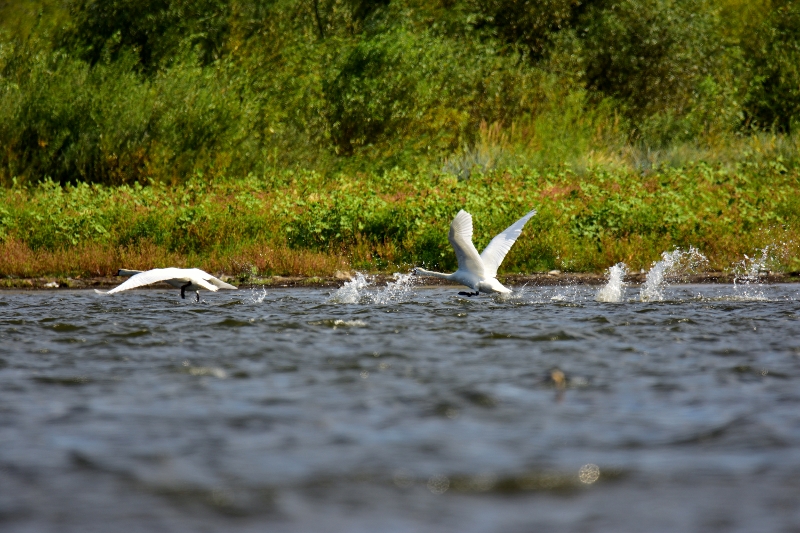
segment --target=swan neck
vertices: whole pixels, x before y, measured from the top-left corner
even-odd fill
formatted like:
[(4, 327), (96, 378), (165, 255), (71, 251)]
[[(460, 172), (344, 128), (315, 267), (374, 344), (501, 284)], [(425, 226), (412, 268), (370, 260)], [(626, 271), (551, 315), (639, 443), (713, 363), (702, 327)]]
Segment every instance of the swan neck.
[(453, 274), (447, 274), (433, 271), (429, 271), (421, 268), (416, 269), (418, 275), (431, 277), (435, 277), (448, 280), (452, 279)]

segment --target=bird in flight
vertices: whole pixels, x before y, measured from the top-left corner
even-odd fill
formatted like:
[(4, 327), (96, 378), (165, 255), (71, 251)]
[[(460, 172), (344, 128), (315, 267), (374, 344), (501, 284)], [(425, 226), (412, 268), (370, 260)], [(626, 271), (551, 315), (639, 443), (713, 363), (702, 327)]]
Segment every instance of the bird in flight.
[(480, 255), (472, 242), (473, 229), (472, 216), (464, 210), (460, 210), (451, 223), (448, 239), (456, 254), (458, 265), (456, 272), (448, 274), (430, 271), (418, 267), (411, 270), (414, 275), (435, 277), (455, 281), (473, 289), (474, 293), (462, 292), (458, 293), (467, 296), (476, 296), (482, 293), (510, 293), (511, 290), (502, 285), (496, 278), (498, 268), (520, 234), (527, 221), (537, 213), (535, 209), (529, 212), (495, 237), (491, 241)]
[(237, 289), (237, 288), (199, 269), (186, 269), (170, 267), (145, 271), (119, 269), (117, 276), (127, 276), (131, 278), (109, 291), (95, 291), (102, 294), (111, 294), (163, 281), (181, 290), (181, 298), (185, 298), (185, 290), (196, 291), (196, 301), (200, 301), (199, 290), (203, 289), (215, 292), (220, 289)]

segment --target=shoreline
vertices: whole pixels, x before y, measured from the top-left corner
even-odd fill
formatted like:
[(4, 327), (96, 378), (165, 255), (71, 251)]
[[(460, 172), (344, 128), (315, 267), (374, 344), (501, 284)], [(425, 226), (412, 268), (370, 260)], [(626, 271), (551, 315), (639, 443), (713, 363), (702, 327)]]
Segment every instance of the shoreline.
[[(338, 272), (333, 276), (275, 276), (253, 277), (241, 280), (220, 273), (218, 277), (241, 288), (339, 288), (356, 275)], [(113, 287), (123, 282), (124, 278), (112, 277), (72, 278), (51, 276), (32, 278), (0, 278), (0, 290), (16, 290), (101, 289)], [(607, 280), (606, 274), (592, 273), (560, 272), (553, 271), (548, 273), (498, 275), (498, 280), (505, 285), (518, 286), (529, 284), (537, 286), (586, 285), (603, 285)], [(724, 272), (706, 272), (672, 279), (670, 283), (689, 284), (733, 284), (736, 275)], [(778, 273), (769, 272), (758, 277), (759, 283), (800, 283), (800, 272)], [(459, 284), (436, 278), (418, 278), (414, 285), (421, 286), (461, 286)], [(394, 275), (382, 273), (362, 274), (376, 285), (384, 285), (395, 280)], [(644, 284), (646, 273), (633, 273), (625, 276), (624, 283)], [(171, 287), (165, 283), (159, 283), (144, 287), (156, 289)]]

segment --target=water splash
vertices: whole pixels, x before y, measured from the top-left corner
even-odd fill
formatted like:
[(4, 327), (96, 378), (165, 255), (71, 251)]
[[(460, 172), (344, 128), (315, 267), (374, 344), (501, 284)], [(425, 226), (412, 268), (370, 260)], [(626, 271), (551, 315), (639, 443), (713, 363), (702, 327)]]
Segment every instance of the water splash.
[(610, 267), (607, 272), (607, 284), (599, 290), (595, 297), (595, 301), (602, 302), (617, 303), (623, 300), (626, 284), (623, 280), (627, 272), (627, 266), (621, 262)]
[(668, 280), (696, 271), (699, 266), (707, 262), (707, 258), (694, 247), (690, 247), (688, 251), (677, 249), (671, 252), (662, 252), (662, 259), (654, 264), (646, 276), (645, 283), (640, 292), (639, 299), (644, 302), (653, 301), (662, 301), (664, 297), (664, 291), (668, 284)]
[(753, 282), (759, 282), (762, 276), (769, 274), (769, 265), (772, 261), (771, 252), (773, 247), (769, 245), (760, 250), (760, 257), (751, 257), (744, 255), (745, 259), (734, 264), (734, 285), (738, 282), (744, 283)]
[(362, 303), (387, 304), (392, 302), (403, 301), (410, 295), (416, 279), (409, 274), (394, 273), (394, 281), (387, 282), (386, 286), (373, 291), (368, 290), (375, 285), (372, 277), (357, 272), (355, 278), (347, 282), (334, 293), (329, 299), (329, 303), (343, 303), (347, 304)]
[(519, 294), (516, 292), (512, 292), (508, 293), (494, 293), (489, 296), (496, 302), (501, 303), (517, 302), (523, 298), (523, 294)]
[(411, 294), (413, 286), (417, 278), (409, 274), (395, 273), (393, 274), (395, 282), (388, 282), (383, 290), (371, 295), (372, 303), (381, 304), (385, 304), (397, 301), (404, 301)]
[(550, 301), (571, 304), (579, 304), (583, 302), (587, 299), (583, 289), (576, 284), (568, 284), (566, 285), (556, 286), (551, 289), (554, 293), (549, 299)]
[(361, 298), (361, 292), (371, 284), (371, 280), (368, 280), (364, 274), (356, 271), (356, 277), (346, 282), (335, 292), (331, 296), (328, 301), (331, 303), (350, 304), (358, 303)]
[(253, 288), (250, 290), (250, 294), (248, 300), (252, 303), (257, 304), (261, 304), (266, 298), (268, 294), (265, 288), (261, 286), (260, 290)]
[(769, 266), (774, 260), (773, 256), (774, 247), (769, 245), (760, 250), (760, 256), (750, 257), (744, 254), (744, 259), (738, 262), (734, 263), (733, 268), (734, 277), (733, 282), (734, 288), (737, 298), (753, 300), (762, 300), (767, 298), (764, 296), (763, 277), (768, 275), (770, 270)]
[(499, 295), (503, 298), (498, 301), (511, 302), (518, 302), (522, 303), (526, 302), (527, 292), (527, 287), (528, 283), (525, 283), (523, 286), (515, 289), (510, 293)]

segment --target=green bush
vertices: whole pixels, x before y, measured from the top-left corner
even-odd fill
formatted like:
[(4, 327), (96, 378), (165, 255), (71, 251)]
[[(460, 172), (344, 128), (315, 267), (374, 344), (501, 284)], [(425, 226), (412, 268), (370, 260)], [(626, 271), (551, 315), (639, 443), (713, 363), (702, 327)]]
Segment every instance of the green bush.
[(507, 58), (497, 55), (493, 49), (481, 46), (466, 46), (456, 40), (429, 32), (417, 33), (404, 29), (392, 32), (380, 33), (363, 40), (346, 52), (323, 84), (327, 108), (326, 116), (332, 140), (339, 154), (352, 155), (358, 148), (380, 144), (388, 154), (409, 147), (418, 152), (446, 153), (477, 137), (477, 125), (482, 120), (505, 120), (524, 110), (525, 91), (534, 87), (531, 74), (517, 67)]
[(0, 155), (0, 161), (7, 177), (13, 176), (32, 181), (50, 177), (60, 182), (84, 180), (112, 183), (119, 182), (118, 170), (122, 167), (125, 180), (132, 173), (135, 180), (141, 170), (141, 161), (137, 160), (146, 139), (151, 120), (151, 112), (148, 107), (149, 88), (140, 82), (137, 75), (129, 70), (130, 62), (120, 62), (91, 69), (86, 63), (59, 52), (40, 52), (29, 55), (23, 51), (5, 62), (0, 93), (0, 105), (4, 110), (0, 127), (0, 141), (6, 148)]
[(665, 250), (693, 245), (711, 258), (714, 268), (724, 268), (767, 244), (782, 249), (784, 268), (796, 268), (798, 244), (797, 188), (800, 184), (798, 168), (764, 161), (740, 164), (732, 170), (700, 163), (680, 169), (655, 170), (643, 178), (639, 171), (590, 169), (581, 176), (567, 170), (541, 172), (531, 168), (499, 169), (461, 181), (445, 174), (421, 175), (398, 170), (380, 174), (364, 174), (328, 179), (314, 172), (294, 172), (210, 183), (194, 178), (178, 189), (162, 185), (109, 187), (85, 184), (62, 186), (50, 181), (31, 188), (0, 189), (0, 240), (42, 251), (101, 249), (121, 250), (151, 247), (202, 261), (235, 256), (248, 247), (292, 248), (290, 258), (306, 252), (351, 257), (351, 268), (393, 269), (414, 264), (450, 270), (457, 265), (447, 238), (447, 226), (460, 208), (474, 215), (476, 248), (483, 249), (491, 238), (533, 207), (539, 210), (504, 263), (503, 272), (527, 272), (551, 269), (599, 271), (621, 260), (633, 268), (645, 268)]
[(591, 90), (616, 98), (638, 126), (646, 141), (658, 144), (696, 137), (709, 128), (709, 121), (723, 121), (722, 128), (730, 131), (732, 117), (739, 113), (739, 103), (733, 98), (736, 87), (725, 86), (733, 77), (726, 70), (729, 66), (722, 62), (723, 44), (720, 40), (719, 23), (716, 11), (710, 3), (702, 0), (616, 0), (597, 4), (584, 15), (585, 27), (580, 33), (584, 46), (587, 85)]
[(105, 58), (116, 59), (122, 55), (133, 52), (138, 56), (138, 66), (150, 72), (164, 63), (168, 63), (186, 47), (196, 49), (200, 58), (206, 64), (220, 57), (227, 38), (233, 3), (225, 0), (74, 0), (70, 5), (71, 22), (60, 34), (59, 39), (62, 44), (93, 65)]
[(743, 43), (752, 74), (750, 89), (747, 96), (746, 107), (749, 125), (771, 128), (784, 132), (794, 131), (800, 124), (800, 4), (790, 0), (773, 1), (774, 6), (767, 19), (744, 38)]
[(113, 62), (103, 62), (92, 67), (59, 51), (51, 52), (42, 51), (31, 55), (21, 54), (6, 62), (0, 95), (0, 140), (7, 149), (0, 153), (0, 162), (7, 178), (15, 176), (24, 181), (36, 181), (46, 176), (60, 183), (82, 181), (108, 183), (129, 183), (154, 178), (181, 183), (198, 171), (216, 171), (227, 169), (240, 141), (242, 112), (239, 99), (221, 70), (201, 67), (189, 57), (151, 79), (135, 72), (136, 59), (130, 54)]
[(288, 168), (316, 170), (323, 174), (390, 171), (393, 167), (429, 174), (444, 168), (462, 178), (505, 166), (590, 168), (599, 161), (614, 165), (630, 151), (676, 153), (676, 147), (694, 145), (696, 150), (737, 145), (739, 133), (757, 136), (759, 129), (789, 132), (800, 111), (798, 83), (798, 7), (788, 0), (600, 0), (596, 1), (460, 0), (325, 0), (260, 2), (256, 0), (75, 0), (64, 5), (57, 0), (29, 0), (0, 6), (0, 183), (52, 181), (117, 184), (156, 181), (182, 184), (201, 174), (206, 180), (270, 173)]
[(547, 54), (556, 34), (565, 29), (573, 27), (577, 23), (577, 18), (585, 8), (584, 3), (577, 0), (487, 0), (476, 2), (474, 8), (480, 15), (476, 22), (478, 28), (486, 27), (494, 29), (504, 40), (523, 46), (527, 54), (533, 58), (542, 58)]

